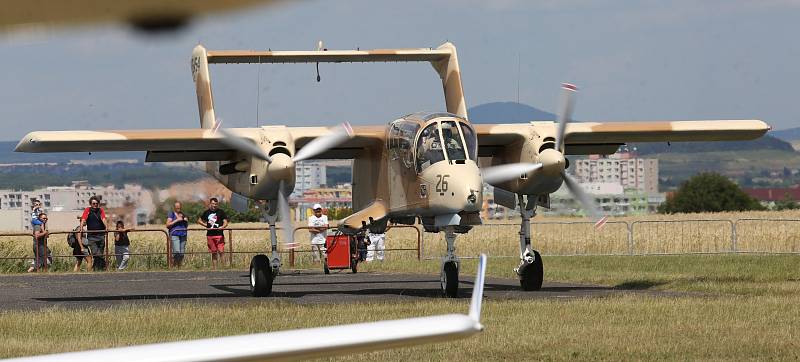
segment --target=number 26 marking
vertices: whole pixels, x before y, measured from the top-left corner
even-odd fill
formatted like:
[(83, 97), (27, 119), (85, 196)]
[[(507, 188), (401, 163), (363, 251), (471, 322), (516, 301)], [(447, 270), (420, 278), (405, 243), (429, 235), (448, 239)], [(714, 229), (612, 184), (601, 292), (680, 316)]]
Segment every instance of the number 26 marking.
[(437, 179), (438, 179), (435, 190), (440, 193), (445, 192), (448, 190), (448, 183), (446, 179), (447, 178), (451, 176), (448, 174), (443, 175), (439, 174), (440, 175), (436, 175)]

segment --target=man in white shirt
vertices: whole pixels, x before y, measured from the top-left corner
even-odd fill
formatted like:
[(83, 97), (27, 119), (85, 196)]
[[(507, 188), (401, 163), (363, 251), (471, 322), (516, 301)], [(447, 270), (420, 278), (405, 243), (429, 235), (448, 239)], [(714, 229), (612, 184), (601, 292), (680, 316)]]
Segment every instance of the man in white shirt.
[(370, 243), (368, 247), (368, 253), (367, 251), (366, 261), (378, 260), (382, 262), (384, 260), (385, 242), (385, 233), (374, 233), (370, 230), (367, 235)]
[(319, 204), (313, 204), (313, 215), (309, 217), (308, 222), (309, 230), (311, 238), (311, 244), (312, 256), (315, 262), (319, 262), (325, 251), (325, 241), (329, 225), (327, 216), (322, 214), (322, 206)]

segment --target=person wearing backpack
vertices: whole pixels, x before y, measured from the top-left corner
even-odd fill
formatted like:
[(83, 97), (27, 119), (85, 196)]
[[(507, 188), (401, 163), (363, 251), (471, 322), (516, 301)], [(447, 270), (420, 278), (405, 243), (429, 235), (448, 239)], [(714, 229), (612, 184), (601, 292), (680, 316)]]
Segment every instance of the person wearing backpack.
[(92, 261), (89, 255), (88, 248), (85, 246), (88, 245), (88, 240), (86, 240), (86, 234), (81, 232), (81, 226), (79, 225), (73, 229), (73, 232), (67, 234), (67, 243), (72, 249), (72, 254), (76, 260), (73, 269), (74, 272), (79, 272), (81, 269), (81, 264), (85, 258), (88, 272), (91, 269)]
[(106, 266), (104, 255), (105, 254), (106, 226), (108, 222), (103, 208), (100, 207), (100, 199), (96, 196), (91, 196), (89, 200), (90, 202), (90, 207), (85, 208), (81, 218), (81, 233), (86, 229), (90, 253), (93, 258), (93, 271), (99, 271), (104, 270)]

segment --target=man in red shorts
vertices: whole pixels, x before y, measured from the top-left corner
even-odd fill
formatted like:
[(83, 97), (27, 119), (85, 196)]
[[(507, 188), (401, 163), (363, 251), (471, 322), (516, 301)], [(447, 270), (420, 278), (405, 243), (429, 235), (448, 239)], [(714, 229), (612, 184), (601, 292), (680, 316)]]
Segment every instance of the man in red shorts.
[(218, 200), (212, 197), (209, 201), (209, 207), (200, 217), (197, 221), (199, 225), (204, 226), (207, 230), (207, 245), (212, 257), (212, 268), (217, 269), (217, 261), (222, 258), (225, 244), (223, 229), (227, 227), (229, 220), (227, 215), (223, 210), (218, 208)]

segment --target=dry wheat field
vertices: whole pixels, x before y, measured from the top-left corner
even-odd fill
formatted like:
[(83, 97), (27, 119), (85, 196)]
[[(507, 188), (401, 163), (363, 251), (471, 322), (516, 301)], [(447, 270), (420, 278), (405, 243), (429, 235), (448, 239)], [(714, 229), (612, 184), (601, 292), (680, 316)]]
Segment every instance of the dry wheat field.
[[(538, 216), (532, 222), (533, 246), (545, 255), (621, 255), (749, 252), (754, 253), (800, 253), (800, 211), (760, 212), (658, 215), (612, 218), (599, 230), (595, 229), (593, 221), (583, 218), (548, 217)], [(457, 253), (468, 258), (483, 252), (495, 257), (516, 257), (519, 246), (519, 222), (513, 219), (500, 221), (492, 220), (457, 238)], [(425, 233), (416, 227), (398, 226), (387, 231), (387, 255), (394, 260), (415, 260), (419, 257), (434, 258), (444, 255), (445, 245), (442, 234)], [(224, 268), (246, 268), (252, 255), (267, 251), (268, 234), (266, 223), (234, 224), (226, 234), (227, 241)], [(166, 234), (159, 224), (135, 229), (130, 233), (132, 258), (129, 268), (134, 270), (168, 269)], [(0, 272), (9, 273), (26, 271), (33, 254), (30, 236), (18, 233), (12, 236), (0, 236)], [(184, 268), (193, 269), (210, 268), (211, 262), (205, 243), (204, 230), (190, 231)], [(285, 265), (299, 268), (311, 266), (307, 231), (300, 228), (295, 230), (294, 237), (301, 247), (291, 252), (283, 247), (283, 234), (278, 232)], [(64, 233), (54, 233), (48, 242), (55, 258), (51, 271), (71, 271), (74, 261)], [(294, 262), (290, 264), (290, 253), (294, 253)], [(113, 244), (108, 251), (113, 254)]]

